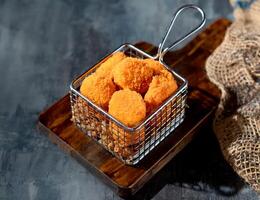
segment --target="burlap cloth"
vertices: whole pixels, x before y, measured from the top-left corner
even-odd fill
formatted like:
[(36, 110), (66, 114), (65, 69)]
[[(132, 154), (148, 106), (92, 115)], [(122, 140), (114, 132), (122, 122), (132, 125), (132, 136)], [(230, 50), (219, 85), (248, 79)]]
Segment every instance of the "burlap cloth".
[(235, 12), (235, 21), (227, 31), (223, 42), (213, 53), (208, 59), (206, 63), (206, 68), (208, 76), (212, 82), (216, 84), (222, 93), (220, 103), (217, 110), (213, 126), (214, 130), (219, 142), (222, 151), (225, 158), (237, 173), (258, 192), (260, 192), (260, 86), (259, 82), (260, 62), (260, 0), (253, 2), (250, 9), (246, 10), (237, 9)]

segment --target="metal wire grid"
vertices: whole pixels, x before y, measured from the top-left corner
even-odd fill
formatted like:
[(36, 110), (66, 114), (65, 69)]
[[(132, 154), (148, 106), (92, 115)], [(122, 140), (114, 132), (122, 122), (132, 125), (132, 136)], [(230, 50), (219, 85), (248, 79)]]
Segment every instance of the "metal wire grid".
[[(172, 72), (177, 82), (179, 87), (175, 94), (170, 97), (163, 106), (159, 107), (154, 113), (147, 117), (145, 121), (135, 128), (130, 128), (123, 125), (103, 110), (99, 108), (86, 98), (79, 93), (79, 88), (84, 78), (94, 72), (95, 70), (105, 59), (72, 82), (70, 94), (71, 99), (72, 117), (73, 122), (86, 134), (99, 143), (106, 149), (125, 163), (131, 165), (137, 164), (142, 159), (156, 146), (168, 136), (175, 128), (179, 126), (184, 119), (187, 89), (187, 84), (185, 80), (166, 66), (165, 67)], [(140, 58), (152, 58), (152, 57), (133, 46), (127, 44), (122, 46), (114, 52), (122, 51), (128, 56)]]

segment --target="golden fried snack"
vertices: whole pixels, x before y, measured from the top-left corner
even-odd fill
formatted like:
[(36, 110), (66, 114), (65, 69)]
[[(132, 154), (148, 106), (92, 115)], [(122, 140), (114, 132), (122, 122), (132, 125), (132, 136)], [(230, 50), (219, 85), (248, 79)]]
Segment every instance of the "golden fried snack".
[(148, 112), (149, 112), (158, 106), (165, 100), (174, 92), (177, 90), (178, 86), (174, 78), (171, 73), (166, 70), (164, 71), (163, 71), (161, 75), (157, 75), (153, 77), (152, 81), (149, 86), (149, 88), (147, 92), (144, 97), (144, 99), (146, 103)]
[(165, 70), (165, 68), (160, 62), (153, 59), (144, 59), (144, 62), (148, 64), (149, 67), (153, 69), (153, 74), (156, 75), (160, 75), (161, 73), (161, 71)]
[(117, 52), (114, 54), (103, 63), (98, 68), (96, 71), (97, 74), (103, 76), (112, 77), (112, 72), (113, 68), (125, 58), (126, 58), (126, 55), (122, 52)]
[(149, 67), (153, 69), (153, 74), (156, 75), (163, 75), (169, 78), (172, 78), (172, 74), (158, 61), (151, 59), (144, 59), (144, 63), (145, 62), (147, 63)]
[(123, 89), (125, 90), (120, 90), (115, 92), (112, 97), (109, 103), (109, 108), (108, 112), (117, 119), (121, 122), (125, 124), (126, 126), (133, 127), (140, 123), (145, 117), (146, 115), (146, 108), (145, 103), (141, 95), (136, 92), (129, 89)]
[(109, 102), (113, 94), (116, 90), (116, 87), (111, 78), (97, 75), (98, 74), (92, 74), (84, 79), (80, 88), (80, 92), (94, 103), (102, 108), (107, 110)]
[[(118, 120), (127, 126), (132, 127), (133, 127), (137, 125), (145, 118), (146, 114), (146, 106), (144, 101), (141, 95), (134, 91), (132, 91), (128, 89), (123, 89), (125, 90), (121, 90), (114, 93), (109, 103), (109, 113), (113, 116)], [(110, 129), (112, 133), (114, 139), (122, 146), (129, 146), (137, 143), (144, 140), (144, 129), (138, 132), (132, 133), (125, 132), (122, 128), (118, 127), (115, 123), (111, 122), (110, 125)]]
[(114, 67), (113, 72), (114, 82), (120, 87), (124, 89), (128, 88), (137, 92), (143, 94), (147, 91), (153, 75), (153, 71), (150, 67), (149, 68), (147, 63), (146, 63), (141, 59), (139, 59), (131, 57), (128, 57), (123, 60), (117, 65)]

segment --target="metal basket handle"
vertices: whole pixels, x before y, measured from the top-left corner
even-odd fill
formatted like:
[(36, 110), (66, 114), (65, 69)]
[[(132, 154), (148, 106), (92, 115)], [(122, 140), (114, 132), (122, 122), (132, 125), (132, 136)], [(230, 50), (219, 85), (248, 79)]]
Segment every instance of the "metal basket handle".
[[(155, 58), (161, 60), (159, 61), (163, 61), (163, 57), (168, 51), (172, 49), (190, 36), (199, 30), (203, 27), (206, 21), (205, 14), (203, 10), (197, 6), (195, 5), (187, 5), (180, 7), (176, 13), (174, 15), (172, 19), (169, 27), (165, 35), (162, 40), (162, 41), (159, 45), (158, 51), (156, 56), (155, 57)], [(201, 15), (201, 23), (196, 27), (185, 35), (170, 45), (170, 46), (163, 49), (164, 45), (166, 41), (179, 14), (181, 14), (184, 10), (191, 9), (189, 8), (197, 10)]]

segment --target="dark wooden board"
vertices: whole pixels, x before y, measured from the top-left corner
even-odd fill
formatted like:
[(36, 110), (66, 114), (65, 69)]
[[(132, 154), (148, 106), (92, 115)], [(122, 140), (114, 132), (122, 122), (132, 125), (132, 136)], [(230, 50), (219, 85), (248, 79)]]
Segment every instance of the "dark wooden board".
[[(45, 130), (51, 140), (66, 152), (76, 159), (104, 181), (121, 196), (127, 196), (135, 193), (160, 170), (180, 151), (187, 145), (198, 132), (199, 128), (205, 124), (209, 120), (217, 105), (219, 100), (220, 94), (219, 90), (207, 78), (204, 66), (207, 58), (222, 41), (225, 33), (226, 28), (230, 25), (230, 21), (224, 19), (220, 19), (211, 25), (201, 33), (184, 48), (177, 51), (168, 53), (165, 57), (165, 62), (171, 66), (189, 81), (189, 91), (187, 103), (189, 107), (186, 112), (186, 117), (183, 123), (143, 160), (141, 163), (134, 167), (125, 165), (96, 143), (92, 141), (74, 126), (70, 119), (71, 115), (69, 96), (67, 95), (54, 104), (40, 115), (39, 120), (39, 127)], [(143, 42), (139, 42), (136, 46), (151, 54), (156, 54), (156, 47), (150, 44)]]

